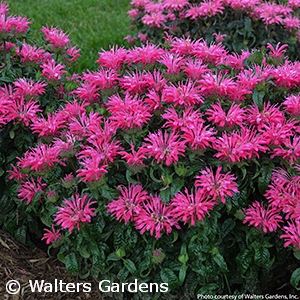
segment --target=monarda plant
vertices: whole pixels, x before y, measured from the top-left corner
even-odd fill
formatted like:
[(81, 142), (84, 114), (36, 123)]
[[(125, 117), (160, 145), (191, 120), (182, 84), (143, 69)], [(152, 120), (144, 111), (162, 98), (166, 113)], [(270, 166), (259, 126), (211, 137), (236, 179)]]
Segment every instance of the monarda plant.
[(252, 49), (265, 48), (268, 43), (275, 45), (279, 42), (288, 44), (289, 46), (287, 54), (291, 60), (299, 59), (300, 22), (299, 17), (300, 2), (296, 0), (278, 1), (244, 0), (240, 1), (232, 0), (209, 0), (205, 1), (197, 0), (164, 0), (160, 1), (146, 0), (131, 0), (132, 9), (127, 12), (131, 18), (133, 27), (137, 32), (135, 35), (126, 37), (129, 42), (134, 42), (139, 41), (144, 42), (148, 41), (164, 43), (164, 38), (169, 36), (176, 37), (190, 37), (194, 39), (204, 38), (208, 43), (214, 41), (218, 43), (221, 42), (230, 50), (240, 53), (241, 49)]
[(44, 43), (43, 47), (39, 47), (31, 42), (29, 31), (31, 22), (24, 17), (10, 15), (8, 6), (3, 1), (0, 5), (0, 56), (1, 64), (0, 69), (1, 73), (0, 80), (0, 196), (1, 205), (0, 226), (11, 233), (24, 243), (30, 241), (29, 235), (30, 231), (35, 237), (39, 227), (38, 219), (27, 214), (19, 213), (19, 209), (15, 202), (11, 201), (11, 186), (4, 173), (17, 163), (16, 157), (20, 156), (31, 147), (35, 146), (39, 137), (36, 133), (38, 127), (32, 128), (32, 121), (38, 117), (40, 121), (50, 126), (53, 121), (50, 115), (52, 111), (58, 109), (68, 98), (73, 99), (67, 92), (72, 84), (76, 86), (74, 75), (72, 80), (67, 81), (69, 86), (65, 86), (62, 81), (66, 77), (73, 75), (71, 70), (79, 55), (79, 50), (72, 46), (68, 36), (59, 29), (52, 27), (43, 27)]
[[(151, 44), (127, 49), (116, 47), (99, 53), (99, 68), (95, 71), (88, 70), (78, 77), (79, 85), (71, 90), (59, 108), (47, 112), (47, 116), (37, 111), (26, 126), (39, 138), (37, 145), (27, 150), (9, 170), (10, 200), (18, 205), (19, 214), (28, 214), (43, 224), (44, 232), (35, 234), (51, 248), (56, 248), (57, 258), (65, 263), (68, 272), (84, 277), (91, 275), (97, 280), (104, 278), (113, 282), (141, 282), (168, 283), (169, 293), (132, 293), (133, 299), (194, 299), (197, 294), (218, 294), (267, 293), (281, 287), (280, 293), (294, 293), (299, 287), (299, 271), (297, 267), (300, 248), (299, 218), (300, 98), (300, 62), (292, 62), (285, 55), (287, 45), (267, 46), (267, 53), (256, 51), (244, 51), (240, 54), (231, 53), (222, 45), (209, 44), (203, 40), (172, 38), (167, 48)], [(108, 293), (102, 296), (122, 299), (122, 294)], [(30, 113), (24, 112), (24, 119)]]

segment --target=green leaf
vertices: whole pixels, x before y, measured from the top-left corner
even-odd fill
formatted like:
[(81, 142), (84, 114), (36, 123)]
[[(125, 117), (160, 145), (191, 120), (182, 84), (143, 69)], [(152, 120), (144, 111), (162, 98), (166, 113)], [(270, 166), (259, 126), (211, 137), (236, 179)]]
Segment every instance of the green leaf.
[(264, 90), (258, 91), (257, 88), (255, 88), (252, 95), (252, 99), (255, 104), (256, 104), (260, 111), (263, 107), (263, 99), (265, 95), (265, 91)]
[(260, 176), (258, 178), (258, 188), (260, 193), (263, 194), (265, 193), (266, 189), (267, 189), (271, 179), (273, 170), (274, 170), (275, 166), (271, 161), (269, 164), (261, 166)]
[(160, 271), (160, 276), (163, 283), (168, 283), (170, 289), (171, 288), (172, 288), (179, 285), (179, 281), (177, 277), (174, 272), (170, 269), (169, 268), (165, 268)]
[(177, 178), (172, 182), (171, 187), (171, 196), (172, 196), (176, 194), (181, 190), (185, 183), (183, 179)]
[(70, 275), (74, 275), (78, 273), (79, 269), (78, 262), (75, 253), (69, 253), (65, 258), (65, 262), (66, 268), (68, 272)]
[(219, 252), (212, 256), (213, 259), (221, 269), (222, 272), (227, 272), (228, 270), (227, 265), (222, 255)]
[(124, 265), (127, 269), (132, 275), (136, 274), (137, 270), (137, 269), (133, 261), (129, 259), (125, 259), (124, 261)]
[(86, 247), (84, 246), (83, 246), (78, 249), (79, 253), (82, 257), (87, 259), (88, 258), (90, 257), (90, 253)]
[(300, 260), (300, 251), (294, 251), (293, 253), (295, 258), (299, 260)]
[(299, 286), (300, 278), (300, 268), (298, 268), (292, 273), (291, 277), (290, 282), (293, 287), (297, 290), (300, 291), (300, 284)]
[(141, 183), (136, 180), (130, 177), (134, 174), (129, 170), (126, 170), (126, 179), (128, 183), (137, 184)]
[(265, 266), (269, 265), (270, 258), (270, 254), (269, 250), (262, 245), (258, 245), (255, 249), (254, 260), (257, 265), (261, 267), (265, 267)]
[(251, 264), (252, 262), (253, 256), (252, 258), (252, 253), (249, 249), (245, 249), (237, 255), (236, 260), (235, 258), (237, 265), (238, 265), (240, 270), (241, 270), (241, 274), (245, 274), (245, 273)]
[(107, 258), (106, 261), (117, 261), (121, 259), (117, 256), (115, 252), (111, 253), (110, 253)]
[(223, 238), (232, 231), (232, 230), (235, 226), (236, 224), (235, 220), (234, 220), (230, 218), (229, 218), (227, 219), (226, 219), (224, 223), (222, 225), (222, 236)]
[(102, 185), (100, 188), (99, 188), (101, 196), (107, 199), (114, 199), (118, 196), (118, 192), (114, 189), (110, 188), (107, 184)]
[(26, 244), (27, 237), (26, 228), (24, 225), (22, 227), (18, 228), (14, 236), (17, 240), (23, 244)]
[(179, 281), (181, 285), (184, 281), (186, 277), (186, 273), (188, 266), (185, 264), (184, 264), (180, 267), (179, 274)]
[(171, 196), (171, 188), (169, 187), (167, 188), (163, 188), (165, 189), (160, 190), (160, 195), (163, 203), (169, 203)]

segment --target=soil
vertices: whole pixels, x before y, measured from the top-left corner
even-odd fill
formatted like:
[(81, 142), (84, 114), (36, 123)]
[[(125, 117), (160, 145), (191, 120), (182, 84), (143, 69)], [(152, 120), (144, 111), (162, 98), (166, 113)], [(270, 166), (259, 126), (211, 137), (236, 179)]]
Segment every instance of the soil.
[[(17, 242), (6, 232), (0, 230), (0, 300), (74, 300), (101, 300), (103, 299), (94, 280), (90, 278), (83, 280), (69, 275), (66, 270), (63, 264), (57, 260), (48, 256), (45, 252), (37, 248), (33, 249), (29, 249)], [(39, 292), (32, 292), (30, 287), (29, 280), (44, 280), (45, 283), (51, 283), (51, 287), (55, 286), (55, 278), (58, 282), (74, 284), (75, 290), (78, 288), (80, 292), (74, 292), (70, 293), (58, 292), (48, 290)], [(15, 294), (9, 294), (6, 290), (6, 284), (11, 280), (18, 280), (20, 287), (19, 291)], [(85, 283), (87, 288), (83, 292), (83, 283)], [(77, 282), (81, 284), (77, 288)], [(11, 287), (15, 288), (16, 284)], [(65, 285), (62, 289), (65, 290)]]

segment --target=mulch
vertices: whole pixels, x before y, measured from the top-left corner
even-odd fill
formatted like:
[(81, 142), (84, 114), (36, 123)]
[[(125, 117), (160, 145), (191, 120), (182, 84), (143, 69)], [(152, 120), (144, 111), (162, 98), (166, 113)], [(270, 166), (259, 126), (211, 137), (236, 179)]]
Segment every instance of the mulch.
[[(46, 300), (99, 300), (103, 299), (100, 293), (96, 283), (93, 279), (89, 278), (84, 280), (70, 275), (67, 272), (63, 264), (56, 259), (48, 256), (45, 252), (38, 248), (30, 249), (14, 240), (9, 234), (1, 230), (0, 231), (0, 300)], [(69, 293), (50, 291), (49, 290), (38, 292), (32, 292), (30, 287), (29, 280), (44, 280), (45, 283), (51, 283), (52, 286), (55, 282), (55, 279), (64, 283), (74, 283), (77, 287), (77, 283), (82, 283), (90, 284), (91, 288), (87, 293), (80, 288), (80, 292), (75, 292)], [(11, 280), (18, 280), (21, 289), (15, 294), (9, 294), (6, 290), (6, 284)]]

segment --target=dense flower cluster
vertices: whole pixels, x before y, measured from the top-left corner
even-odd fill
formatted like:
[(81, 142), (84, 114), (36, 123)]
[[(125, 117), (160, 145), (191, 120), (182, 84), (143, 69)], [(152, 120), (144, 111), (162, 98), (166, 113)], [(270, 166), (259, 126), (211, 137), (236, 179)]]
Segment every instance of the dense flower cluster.
[[(210, 42), (214, 36), (216, 42), (223, 42), (229, 47), (231, 46), (236, 51), (250, 46), (251, 48), (265, 46), (267, 41), (275, 43), (284, 41), (288, 42), (287, 36), (300, 42), (300, 32), (299, 3), (296, 1), (279, 1), (279, 3), (271, 1), (253, 0), (236, 1), (236, 0), (204, 0), (193, 1), (163, 0), (158, 2), (153, 0), (139, 1), (131, 0), (131, 9), (128, 13), (132, 20), (132, 24), (137, 27), (138, 33), (134, 36), (127, 36), (126, 39), (130, 42), (135, 42), (138, 38), (141, 42), (152, 41), (161, 41), (164, 33), (176, 37), (189, 36), (195, 38), (204, 38)], [(298, 57), (296, 51), (292, 54)], [(243, 25), (249, 23), (249, 27)]]
[[(122, 159), (132, 174), (146, 174), (149, 163), (173, 168), (192, 154), (200, 157), (204, 154), (232, 168), (239, 163), (260, 158), (262, 154), (274, 158), (279, 157), (291, 166), (295, 165), (300, 158), (299, 145), (299, 95), (296, 88), (300, 83), (300, 63), (287, 61), (277, 66), (271, 63), (275, 49), (270, 46), (270, 57), (263, 58), (260, 64), (246, 65), (246, 61), (256, 54), (249, 52), (232, 55), (221, 45), (208, 44), (203, 40), (195, 40), (173, 38), (168, 50), (150, 44), (128, 50), (116, 48), (99, 53), (99, 71), (83, 73), (81, 83), (73, 92), (74, 100), (45, 116), (40, 113), (37, 102), (33, 102), (32, 107), (26, 115), (11, 116), (9, 120), (20, 120), (41, 138), (48, 137), (47, 144), (40, 144), (26, 152), (17, 164), (20, 169), (28, 169), (35, 172), (21, 177), (15, 170), (10, 175), (20, 181), (19, 198), (24, 201), (26, 191), (38, 186), (37, 191), (48, 191), (52, 186), (42, 175), (55, 168), (67, 168), (79, 182), (101, 186), (107, 179), (107, 175)], [(215, 171), (207, 165), (196, 176), (191, 188), (170, 195), (168, 203), (163, 203), (158, 189), (148, 193), (140, 184), (119, 188), (122, 196), (108, 204), (108, 209), (119, 221), (132, 222), (142, 233), (148, 231), (158, 239), (162, 232), (170, 233), (173, 227), (179, 228), (179, 221), (190, 222), (193, 226), (196, 220), (201, 220), (218, 203), (226, 204), (226, 199), (239, 192), (235, 177), (220, 166)], [(253, 206), (245, 211), (245, 221), (266, 231), (275, 231), (281, 220), (277, 206), (266, 209), (258, 202), (254, 202)], [(43, 93), (46, 83), (20, 81), (2, 90), (3, 101), (15, 101), (14, 97), (6, 95), (18, 94), (24, 98)], [(274, 92), (283, 88), (286, 92), (280, 103), (273, 104), (271, 98), (260, 104), (252, 95), (260, 93), (260, 86), (268, 85), (271, 79), (275, 84)], [(58, 221), (72, 232), (74, 226), (69, 222)], [(168, 190), (169, 177), (162, 174), (162, 181)], [(285, 208), (281, 210), (290, 217), (295, 215)], [(140, 66), (150, 67), (148, 71), (140, 70)], [(33, 199), (32, 195), (27, 200), (28, 204)], [(147, 127), (152, 130), (143, 131)]]

